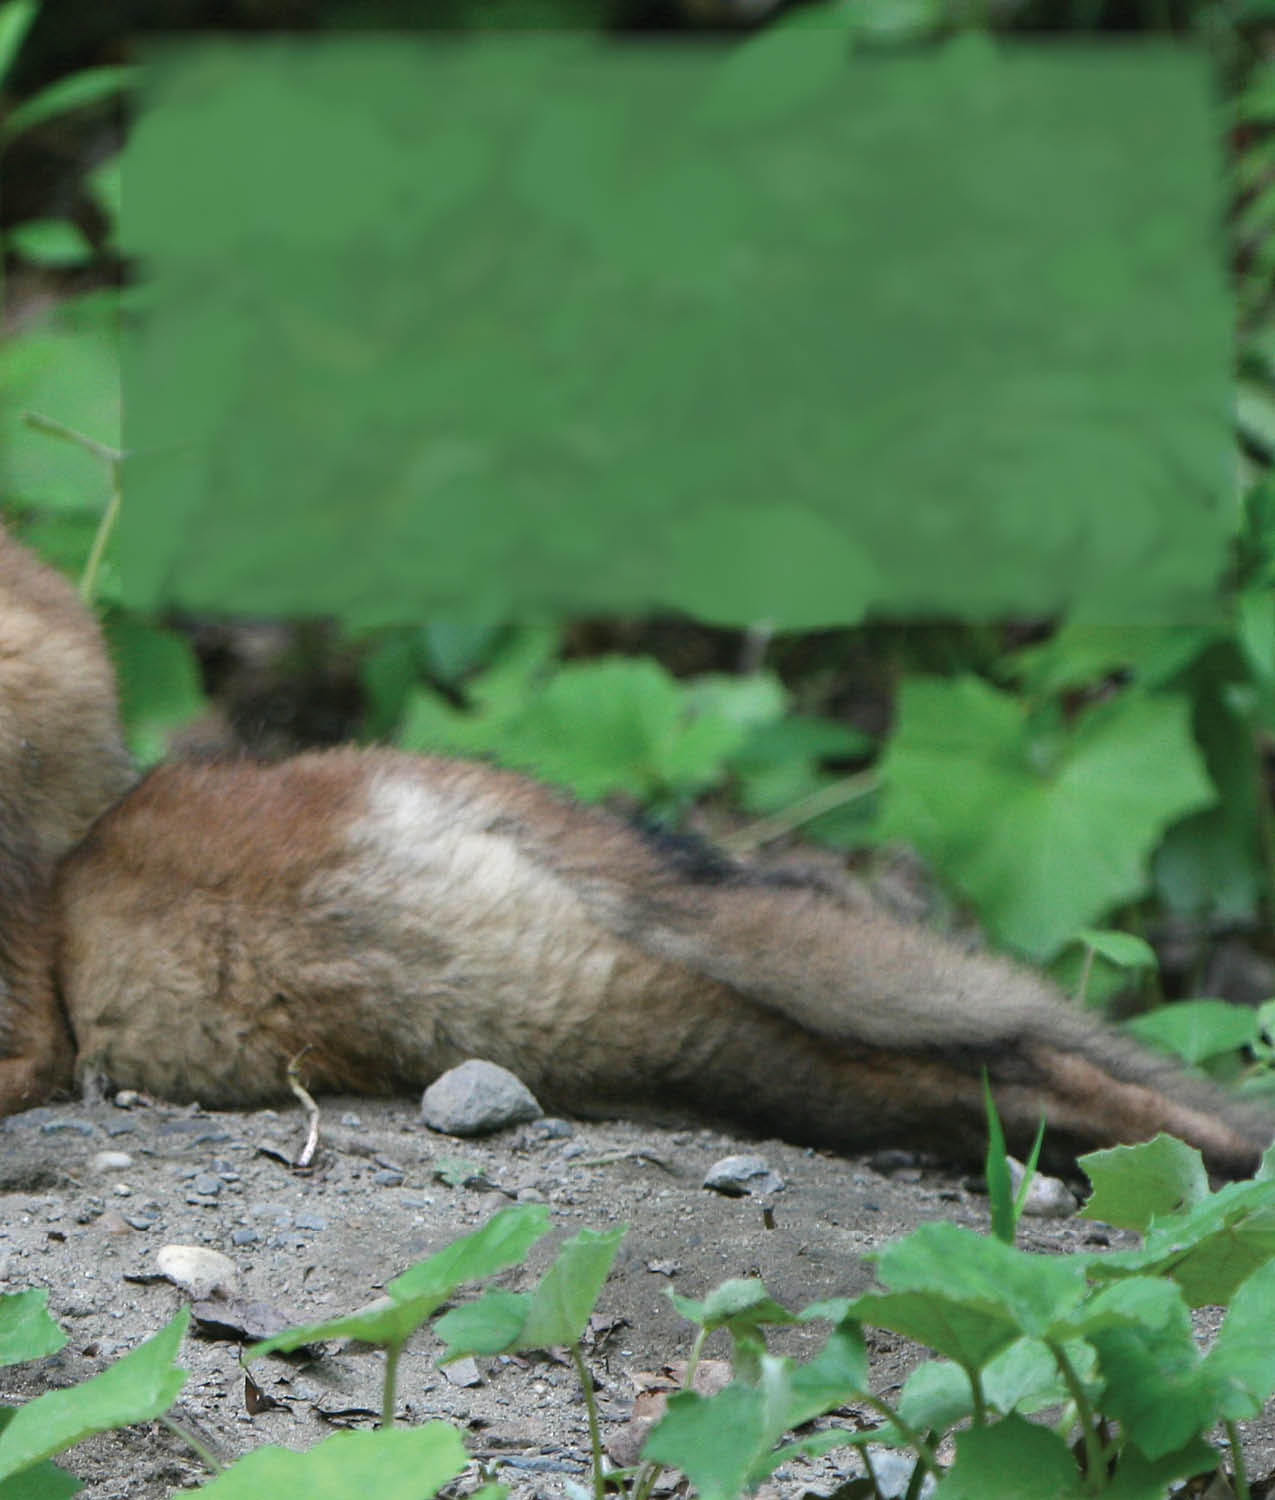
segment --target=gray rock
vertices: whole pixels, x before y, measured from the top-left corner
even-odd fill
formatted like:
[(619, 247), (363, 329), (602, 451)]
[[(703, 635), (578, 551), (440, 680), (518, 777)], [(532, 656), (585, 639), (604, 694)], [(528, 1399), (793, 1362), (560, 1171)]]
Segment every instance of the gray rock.
[(719, 1160), (710, 1168), (703, 1181), (703, 1186), (728, 1196), (766, 1195), (781, 1191), (786, 1185), (762, 1157), (754, 1155), (735, 1155)]
[(479, 1136), (542, 1117), (544, 1111), (526, 1086), (510, 1072), (489, 1062), (470, 1060), (448, 1071), (426, 1089), (421, 1101), (420, 1118), (430, 1129), (457, 1136)]
[(170, 1281), (188, 1291), (194, 1300), (200, 1300), (216, 1294), (231, 1295), (237, 1290), (237, 1271), (233, 1262), (220, 1252), (200, 1246), (168, 1244), (157, 1252), (156, 1263), (161, 1274)]
[[(1025, 1216), (1056, 1218), (1066, 1218), (1074, 1214), (1077, 1208), (1077, 1200), (1068, 1187), (1059, 1179), (1036, 1172), (1028, 1189), (1022, 1211)], [(1026, 1170), (1025, 1165), (1012, 1158), (1007, 1158), (1013, 1193), (1017, 1197)]]
[(104, 1150), (96, 1153), (91, 1160), (91, 1166), (95, 1171), (107, 1173), (127, 1170), (133, 1163), (133, 1157), (126, 1152), (115, 1150)]

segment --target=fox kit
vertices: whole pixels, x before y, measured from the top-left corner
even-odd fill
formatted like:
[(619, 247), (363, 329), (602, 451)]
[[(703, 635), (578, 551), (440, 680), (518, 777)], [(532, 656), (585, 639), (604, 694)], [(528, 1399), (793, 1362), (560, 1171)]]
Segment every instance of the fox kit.
[(708, 852), (653, 838), (522, 777), (478, 764), (354, 748), (302, 755), (277, 765), (168, 763), (129, 790), (108, 666), (95, 627), (66, 584), (0, 535), (0, 1113), (23, 1108), (70, 1084), (125, 1086), (213, 1106), (258, 1105), (287, 1094), (287, 1064), (301, 1051), (311, 1088), (376, 1093), (417, 1089), (460, 1060), (482, 1056), (517, 1071), (547, 1106), (584, 1113), (700, 1115), (842, 1150), (888, 1144), (974, 1157), (984, 1142), (981, 1071), (988, 1070), (1011, 1142), (1024, 1143), (1044, 1111), (1055, 1156), (1170, 1131), (1198, 1145), (1218, 1172), (1251, 1171), (1273, 1127), (1071, 1008), (1039, 978), (997, 957), (968, 955), (857, 902), (786, 874), (757, 874)]

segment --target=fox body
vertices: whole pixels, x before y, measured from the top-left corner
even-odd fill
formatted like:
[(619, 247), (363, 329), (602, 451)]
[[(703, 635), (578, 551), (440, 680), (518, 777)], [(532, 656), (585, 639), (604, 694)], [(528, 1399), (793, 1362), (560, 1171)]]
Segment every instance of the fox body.
[[(33, 609), (30, 579), (45, 592), (41, 666), (0, 654), (0, 712), (6, 735), (0, 767), (0, 875), (6, 900), (0, 943), (0, 1112), (22, 1108), (73, 1082), (126, 1086), (218, 1107), (261, 1104), (287, 1094), (287, 1065), (297, 1054), (312, 1089), (377, 1093), (417, 1089), (460, 1060), (481, 1056), (515, 1070), (548, 1106), (582, 1113), (699, 1115), (842, 1150), (889, 1144), (976, 1156), (984, 1140), (981, 1074), (987, 1068), (1011, 1141), (1024, 1142), (1043, 1111), (1056, 1155), (1170, 1131), (1197, 1144), (1217, 1171), (1248, 1172), (1272, 1134), (1271, 1124), (1071, 1008), (1037, 976), (998, 957), (966, 954), (843, 893), (784, 873), (766, 874), (650, 836), (525, 778), (476, 763), (353, 748), (302, 755), (280, 764), (170, 763), (120, 796), (123, 758), (97, 630), (63, 583), (0, 540), (0, 631)], [(9, 790), (27, 741), (61, 746), (39, 797)], [(68, 702), (68, 663), (79, 662), (81, 702)]]

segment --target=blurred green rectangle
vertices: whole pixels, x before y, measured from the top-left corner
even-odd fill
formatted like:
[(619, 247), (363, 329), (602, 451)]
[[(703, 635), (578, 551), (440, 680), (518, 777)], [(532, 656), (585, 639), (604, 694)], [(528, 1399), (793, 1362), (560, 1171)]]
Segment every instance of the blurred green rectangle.
[(588, 35), (380, 36), (184, 45), (152, 60), (148, 104), (127, 155), (124, 235), (148, 269), (148, 308), (125, 351), (127, 498), (118, 555), (131, 602), (279, 613), (337, 613), (356, 626), (444, 614), (460, 619), (671, 608), (716, 621), (797, 628), (857, 620), (866, 612), (989, 616), (1072, 608), (1093, 617), (1175, 621), (1210, 611), (1231, 528), (1229, 314), (1220, 247), (1219, 127), (1202, 58), (1169, 44), (1007, 45), (976, 35), (904, 54), (855, 54), (842, 31), (806, 20), (738, 41), (655, 42)]

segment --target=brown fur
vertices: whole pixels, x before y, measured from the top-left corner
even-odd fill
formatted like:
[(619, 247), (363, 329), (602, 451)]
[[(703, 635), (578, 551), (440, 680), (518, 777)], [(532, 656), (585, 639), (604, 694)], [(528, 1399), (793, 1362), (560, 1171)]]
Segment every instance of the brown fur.
[[(761, 875), (657, 841), (524, 778), (477, 764), (356, 749), (303, 755), (277, 766), (168, 764), (108, 809), (59, 868), (50, 923), (47, 881), (17, 881), (38, 898), (7, 905), (3, 949), (9, 1061), (0, 1063), (0, 1113), (71, 1080), (70, 1048), (56, 1002), (60, 993), (75, 1041), (79, 1078), (217, 1106), (261, 1104), (285, 1095), (287, 1062), (305, 1047), (303, 1070), (314, 1089), (381, 1093), (417, 1089), (463, 1058), (486, 1057), (517, 1071), (550, 1107), (593, 1113), (701, 1114), (840, 1149), (891, 1143), (974, 1157), (984, 1142), (980, 1072), (987, 1067), (1012, 1141), (1021, 1145), (1045, 1111), (1055, 1153), (1144, 1138), (1164, 1128), (1197, 1143), (1218, 1171), (1249, 1171), (1272, 1126), (1073, 1010), (1039, 978), (996, 957), (970, 956), (816, 884)], [(42, 633), (47, 655), (96, 663), (78, 709), (61, 697), (63, 672), (49, 669), (21, 711), (66, 742), (64, 812), (42, 818), (64, 847), (78, 831), (84, 801), (112, 802), (117, 771), (90, 773), (95, 759), (118, 768), (118, 735), (94, 632), (72, 600), (38, 572), (52, 599)], [(22, 798), (0, 851), (0, 878), (22, 865)], [(15, 591), (0, 576), (0, 630), (13, 612)], [(0, 706), (13, 722), (15, 694), (0, 675)]]

